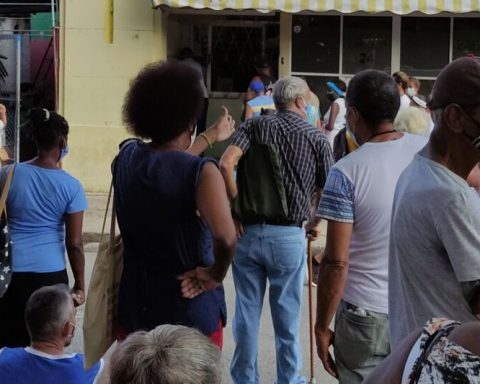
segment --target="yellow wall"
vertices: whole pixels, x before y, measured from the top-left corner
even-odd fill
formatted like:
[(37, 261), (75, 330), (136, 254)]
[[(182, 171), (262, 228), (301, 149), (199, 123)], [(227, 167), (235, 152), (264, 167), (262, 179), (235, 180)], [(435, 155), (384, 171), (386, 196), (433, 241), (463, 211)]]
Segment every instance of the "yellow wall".
[(110, 181), (109, 165), (117, 150), (119, 141), (128, 136), (121, 122), (121, 109), (124, 96), (131, 78), (148, 62), (166, 59), (166, 24), (161, 11), (152, 9), (148, 1), (133, 1), (115, 0), (114, 17), (114, 37), (113, 44), (106, 44), (104, 38), (104, 10), (103, 1), (95, 0), (62, 0), (61, 5), (61, 24), (60, 113), (64, 114), (70, 125), (69, 145), (70, 151), (64, 162), (65, 169), (80, 180), (87, 191), (106, 191)]

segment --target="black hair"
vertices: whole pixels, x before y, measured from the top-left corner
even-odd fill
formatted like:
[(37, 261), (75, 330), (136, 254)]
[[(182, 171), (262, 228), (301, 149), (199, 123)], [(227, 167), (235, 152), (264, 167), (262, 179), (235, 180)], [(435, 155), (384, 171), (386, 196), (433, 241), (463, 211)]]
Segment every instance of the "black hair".
[(346, 100), (349, 107), (354, 107), (359, 113), (367, 124), (374, 128), (383, 122), (393, 122), (400, 106), (400, 98), (396, 83), (393, 78), (383, 72), (375, 70), (364, 70), (355, 75), (350, 82), (346, 96)]
[(133, 79), (126, 95), (123, 107), (123, 120), (127, 126), (128, 131), (141, 138), (149, 139), (158, 144), (169, 142), (187, 130), (192, 123), (199, 117), (203, 106), (203, 95), (200, 80), (200, 75), (196, 70), (186, 63), (175, 61), (170, 61), (165, 63), (156, 63), (148, 65)]
[(38, 150), (50, 150), (59, 144), (59, 140), (68, 138), (69, 128), (67, 121), (60, 115), (58, 113), (41, 108), (33, 108), (28, 112), (28, 116), (31, 122), (31, 135), (36, 145)]
[(334, 81), (335, 84), (338, 88), (344, 92), (346, 92), (347, 88), (346, 83), (344, 81), (340, 80), (338, 80)]

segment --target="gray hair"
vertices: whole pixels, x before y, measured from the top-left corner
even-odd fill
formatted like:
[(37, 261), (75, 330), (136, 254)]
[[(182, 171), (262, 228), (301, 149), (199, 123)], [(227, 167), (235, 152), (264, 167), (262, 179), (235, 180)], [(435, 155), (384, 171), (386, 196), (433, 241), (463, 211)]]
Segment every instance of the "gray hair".
[(110, 372), (111, 384), (219, 384), (221, 380), (221, 357), (219, 349), (205, 336), (195, 329), (183, 326), (164, 324), (149, 332), (140, 331), (132, 334), (116, 348), (111, 357), (111, 368)]
[(65, 324), (71, 319), (74, 306), (70, 291), (67, 285), (63, 284), (55, 284), (57, 285), (43, 287), (34, 292), (30, 297), (26, 304), (25, 315), (26, 324), (32, 341), (48, 341), (57, 338), (60, 334)]
[(394, 122), (394, 128), (398, 131), (425, 136), (427, 137), (430, 135), (430, 131), (431, 119), (429, 114), (424, 110), (413, 106), (408, 107), (400, 110), (397, 115)]
[(278, 109), (287, 107), (293, 103), (298, 96), (308, 97), (309, 88), (306, 82), (302, 79), (298, 77), (292, 76), (286, 76), (276, 82), (273, 87), (273, 95), (272, 95), (274, 102)]

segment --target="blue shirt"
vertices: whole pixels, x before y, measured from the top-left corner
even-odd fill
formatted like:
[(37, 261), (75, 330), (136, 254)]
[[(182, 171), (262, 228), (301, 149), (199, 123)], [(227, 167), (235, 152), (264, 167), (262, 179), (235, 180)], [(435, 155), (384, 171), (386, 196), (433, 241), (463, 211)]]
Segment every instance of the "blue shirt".
[(18, 163), (16, 167), (7, 201), (8, 226), (13, 243), (12, 248), (12, 271), (17, 272), (35, 272), (39, 273), (56, 272), (65, 269), (65, 246), (64, 215), (84, 211), (87, 207), (87, 202), (84, 190), (79, 181), (60, 169), (48, 169), (25, 163)]
[(102, 360), (86, 371), (83, 369), (83, 356), (79, 354), (73, 354), (51, 355), (34, 349), (30, 347), (24, 348), (5, 348), (0, 350), (0, 383), (31, 384), (93, 384), (101, 373), (104, 364)]
[(178, 324), (197, 328), (207, 335), (218, 329), (220, 322), (226, 320), (226, 308), (223, 287), (205, 292), (193, 299), (182, 298), (180, 282), (177, 276), (198, 266), (211, 266), (214, 261), (212, 236), (210, 230), (197, 214), (196, 193), (199, 177), (204, 165), (212, 159), (198, 157), (177, 151), (161, 152), (153, 150), (143, 142), (133, 141), (124, 146), (119, 155), (114, 170), (115, 201), (119, 226), (124, 244), (124, 269), (120, 286), (119, 307), (119, 322), (129, 333), (141, 329), (151, 329), (161, 324)]

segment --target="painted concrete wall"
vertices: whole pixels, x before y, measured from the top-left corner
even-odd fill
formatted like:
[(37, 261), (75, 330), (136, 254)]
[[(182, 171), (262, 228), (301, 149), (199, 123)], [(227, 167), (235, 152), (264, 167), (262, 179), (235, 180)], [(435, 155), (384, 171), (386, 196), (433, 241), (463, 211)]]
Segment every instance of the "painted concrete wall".
[(114, 12), (114, 44), (106, 44), (104, 40), (104, 12), (103, 1), (93, 0), (62, 0), (61, 5), (61, 53), (60, 82), (60, 113), (64, 114), (70, 125), (69, 145), (70, 151), (64, 162), (64, 168), (81, 181), (87, 191), (107, 191), (110, 181), (110, 163), (117, 151), (118, 143), (128, 135), (121, 121), (121, 109), (124, 96), (130, 80), (145, 64), (166, 58), (166, 33), (162, 13), (151, 8), (149, 1), (116, 1)]

